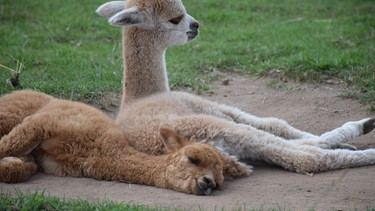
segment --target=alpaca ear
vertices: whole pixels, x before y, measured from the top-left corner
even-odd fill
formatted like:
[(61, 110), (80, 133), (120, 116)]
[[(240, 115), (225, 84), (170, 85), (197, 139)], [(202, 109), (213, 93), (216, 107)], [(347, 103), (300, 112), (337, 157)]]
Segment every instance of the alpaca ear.
[(160, 134), (167, 153), (172, 153), (180, 149), (186, 145), (187, 141), (186, 141), (179, 136), (174, 132), (171, 130), (167, 128), (161, 128), (160, 130)]
[(110, 18), (119, 12), (123, 10), (124, 10), (124, 6), (126, 1), (110, 1), (100, 6), (95, 12), (102, 16), (108, 18)]
[(109, 19), (109, 23), (116, 26), (129, 26), (137, 24), (143, 23), (144, 18), (142, 13), (138, 11), (139, 10), (135, 7), (133, 7), (131, 8), (123, 9), (123, 10), (117, 13)]

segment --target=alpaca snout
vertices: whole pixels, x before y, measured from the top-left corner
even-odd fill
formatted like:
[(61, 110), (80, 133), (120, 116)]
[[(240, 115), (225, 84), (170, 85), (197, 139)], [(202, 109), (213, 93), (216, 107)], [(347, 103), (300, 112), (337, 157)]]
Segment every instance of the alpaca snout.
[(190, 31), (187, 32), (189, 42), (191, 40), (192, 40), (198, 36), (199, 32), (198, 27), (199, 29), (199, 22), (195, 21), (191, 23), (190, 22), (189, 29), (190, 27)]
[(213, 178), (210, 177), (206, 175), (201, 177), (197, 180), (197, 185), (198, 189), (202, 192), (203, 195), (208, 195), (212, 192), (210, 191), (216, 187), (216, 183)]
[(198, 31), (199, 26), (199, 22), (195, 21), (191, 23), (190, 22), (189, 28), (190, 26), (190, 29), (194, 31)]

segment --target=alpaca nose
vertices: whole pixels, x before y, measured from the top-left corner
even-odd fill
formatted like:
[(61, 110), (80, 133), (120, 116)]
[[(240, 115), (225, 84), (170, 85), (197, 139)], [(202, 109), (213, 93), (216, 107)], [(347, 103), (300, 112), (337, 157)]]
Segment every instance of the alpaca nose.
[(195, 31), (198, 30), (199, 26), (199, 22), (195, 21), (191, 23), (190, 24), (190, 29)]
[(216, 186), (216, 184), (212, 179), (205, 176), (203, 176), (203, 178), (204, 182), (208, 185), (206, 186), (210, 188), (215, 188)]
[(216, 185), (215, 181), (211, 178), (207, 176), (203, 176), (197, 180), (197, 185), (200, 191), (205, 195), (209, 195), (212, 189), (213, 189), (217, 186)]

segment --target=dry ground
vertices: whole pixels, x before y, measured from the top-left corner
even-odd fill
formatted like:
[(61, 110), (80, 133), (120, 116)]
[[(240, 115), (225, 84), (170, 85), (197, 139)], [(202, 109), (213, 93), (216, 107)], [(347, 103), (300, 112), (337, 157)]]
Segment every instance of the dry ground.
[[(231, 210), (235, 208), (249, 209), (254, 208), (290, 210), (308, 210), (312, 208), (316, 210), (363, 210), (367, 207), (375, 208), (375, 166), (370, 166), (332, 171), (309, 176), (289, 172), (280, 168), (262, 164), (257, 164), (253, 175), (249, 177), (226, 182), (222, 191), (215, 191), (209, 196), (196, 196), (158, 188), (117, 182), (109, 182), (83, 178), (64, 178), (46, 175), (40, 173), (31, 178), (29, 182), (18, 184), (6, 184), (0, 183), (0, 189), (4, 192), (19, 190), (32, 192), (45, 190), (48, 195), (69, 198), (77, 198), (93, 200), (100, 199), (107, 199), (118, 202), (142, 204), (152, 207), (158, 207), (179, 208), (193, 210)], [(226, 80), (213, 83), (213, 91), (204, 94), (206, 98), (237, 107), (259, 116), (272, 116), (282, 118), (298, 128), (314, 133), (319, 134), (338, 126), (347, 121), (356, 120), (375, 115), (366, 113), (366, 107), (354, 100), (337, 97), (343, 91), (338, 85), (322, 85), (286, 83), (280, 90), (266, 86), (272, 79), (264, 79), (246, 78), (238, 76), (228, 76)], [(356, 140), (353, 144), (360, 149), (375, 147), (375, 131)], [(107, 108), (115, 109), (118, 104), (115, 99), (114, 104), (107, 104)]]

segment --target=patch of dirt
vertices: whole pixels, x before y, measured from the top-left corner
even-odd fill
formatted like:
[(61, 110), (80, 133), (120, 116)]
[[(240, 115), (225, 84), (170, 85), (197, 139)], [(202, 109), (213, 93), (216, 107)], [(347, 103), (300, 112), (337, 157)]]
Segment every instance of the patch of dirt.
[[(19, 184), (0, 184), (2, 192), (13, 192), (17, 189), (26, 192), (44, 191), (48, 194), (64, 198), (76, 198), (92, 200), (103, 199), (119, 202), (138, 204), (154, 207), (180, 208), (190, 210), (220, 210), (270, 208), (285, 210), (307, 210), (313, 208), (317, 210), (363, 210), (368, 207), (375, 208), (375, 184), (374, 180), (375, 172), (375, 165), (357, 168), (339, 170), (316, 174), (311, 176), (289, 172), (280, 168), (262, 164), (256, 164), (254, 173), (249, 177), (226, 182), (222, 191), (215, 191), (209, 196), (196, 196), (148, 186), (116, 182), (98, 181), (94, 179), (50, 176), (40, 173), (32, 177), (28, 182)], [(213, 82), (213, 91), (202, 94), (208, 99), (237, 107), (247, 112), (260, 116), (271, 116), (278, 117), (287, 121), (296, 127), (315, 134), (320, 134), (339, 126), (348, 121), (361, 119), (375, 115), (366, 113), (366, 107), (354, 100), (337, 97), (343, 90), (336, 85), (328, 85), (300, 84), (290, 83), (284, 84), (288, 90), (271, 88), (267, 86), (271, 79), (259, 79), (236, 76), (229, 76), (224, 80)], [(375, 148), (375, 131), (352, 142), (358, 149)], [(113, 117), (119, 104), (119, 99), (113, 99), (110, 110)], [(106, 107), (104, 101), (101, 107)]]

